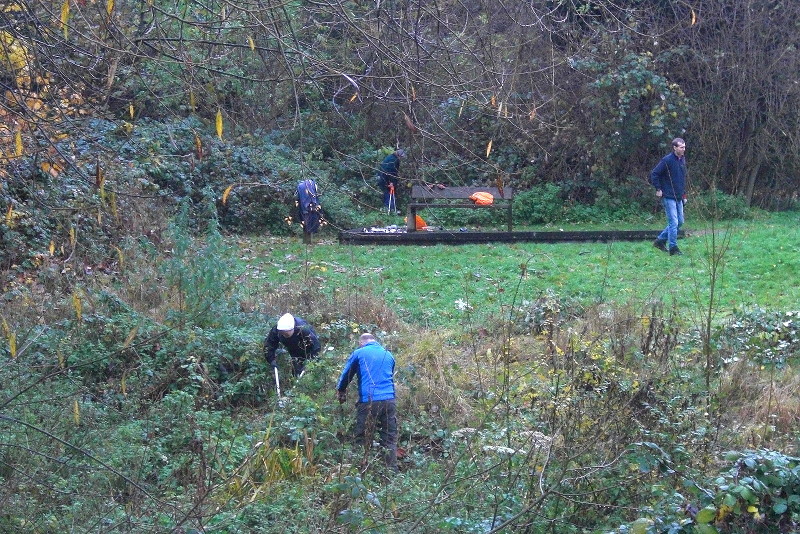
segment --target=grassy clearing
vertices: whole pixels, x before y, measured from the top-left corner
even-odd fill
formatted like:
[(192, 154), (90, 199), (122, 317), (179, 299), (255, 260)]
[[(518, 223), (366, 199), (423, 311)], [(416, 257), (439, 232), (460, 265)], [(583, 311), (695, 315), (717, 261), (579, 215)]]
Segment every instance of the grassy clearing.
[(414, 247), (340, 245), (331, 239), (306, 247), (292, 239), (247, 240), (246, 245), (253, 253), (245, 256), (255, 279), (307, 284), (325, 291), (345, 290), (382, 297), (405, 321), (424, 326), (440, 326), (458, 322), (466, 305), (495, 313), (514, 303), (533, 300), (550, 290), (583, 304), (645, 302), (654, 298), (675, 301), (680, 308), (707, 310), (712, 296), (717, 316), (745, 307), (762, 307), (768, 309), (792, 309), (800, 300), (800, 290), (793, 281), (800, 268), (800, 233), (796, 213), (766, 215), (763, 219), (689, 228), (681, 246), (686, 255), (672, 258), (654, 249), (649, 242), (514, 244)]

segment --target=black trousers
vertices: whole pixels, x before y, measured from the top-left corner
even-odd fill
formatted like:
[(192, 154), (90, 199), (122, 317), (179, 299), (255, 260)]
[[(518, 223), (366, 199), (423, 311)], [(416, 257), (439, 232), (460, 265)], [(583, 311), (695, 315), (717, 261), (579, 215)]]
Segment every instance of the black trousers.
[(398, 435), (396, 413), (396, 400), (361, 402), (357, 403), (357, 417), (354, 431), (356, 443), (364, 446), (369, 452), (375, 431), (379, 431), (380, 439), (380, 444), (385, 450), (385, 463), (391, 469), (397, 472), (397, 447)]

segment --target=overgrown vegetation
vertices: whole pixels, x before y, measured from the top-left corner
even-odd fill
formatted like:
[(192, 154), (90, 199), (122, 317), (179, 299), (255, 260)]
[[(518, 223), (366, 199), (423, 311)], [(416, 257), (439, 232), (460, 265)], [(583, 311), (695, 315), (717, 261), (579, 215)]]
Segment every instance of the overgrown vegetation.
[[(28, 282), (14, 283), (4, 295), (2, 362), (2, 523), (4, 530), (55, 532), (68, 522), (73, 530), (255, 532), (446, 531), (617, 532), (790, 532), (797, 524), (796, 398), (797, 311), (750, 309), (714, 319), (711, 368), (703, 354), (702, 332), (679, 288), (651, 282), (653, 294), (612, 290), (613, 279), (628, 276), (615, 261), (605, 266), (606, 296), (583, 290), (585, 275), (553, 262), (552, 244), (422, 250), (425, 263), (405, 270), (419, 252), (319, 245), (310, 249), (279, 238), (230, 245), (212, 222), (196, 240), (187, 211), (165, 227), (160, 248), (145, 238), (121, 244), (123, 263), (116, 272), (54, 272), (44, 269)], [(332, 389), (340, 366), (362, 330), (376, 331), (397, 356), (403, 473), (393, 478), (383, 471), (379, 460), (348, 444), (352, 407), (338, 404)], [(324, 340), (323, 354), (277, 404), (272, 378), (260, 352), (267, 319), (289, 309), (313, 322)], [(691, 256), (703, 256), (702, 237), (690, 238), (689, 257), (672, 264), (646, 243), (613, 244), (646, 281), (659, 268), (668, 279), (691, 269)], [(797, 232), (789, 217), (773, 217), (760, 222), (785, 234)], [(477, 258), (471, 269), (447, 271), (447, 256)], [(442, 300), (423, 297), (432, 274), (439, 288), (454, 287)], [(764, 245), (758, 230), (749, 228), (740, 242), (744, 250)], [(734, 275), (718, 290), (733, 294), (747, 279)], [(579, 248), (600, 255), (607, 244), (582, 244)], [(546, 270), (561, 271), (562, 285), (553, 287)], [(773, 262), (797, 251), (774, 252)], [(734, 273), (747, 265), (727, 266)]]
[[(454, 3), (321, 1), (296, 3), (12, 1), (0, 8), (0, 532), (374, 532), (687, 533), (794, 532), (800, 530), (798, 358), (797, 212), (762, 212), (795, 207), (798, 166), (797, 1), (725, 1), (697, 6), (659, 2)], [(341, 247), (331, 239), (339, 229), (400, 224), (402, 219), (382, 212), (373, 176), (380, 160), (399, 145), (405, 148), (399, 206), (412, 183), (514, 186), (516, 227), (661, 227), (664, 219), (646, 175), (676, 135), (687, 138), (690, 186), (685, 256), (665, 257), (647, 243), (524, 244), (417, 248)], [(340, 367), (360, 331), (373, 331), (397, 355), (402, 468), (396, 477), (384, 471), (377, 456), (350, 445), (353, 406), (338, 404), (332, 390)], [(269, 320), (289, 310), (309, 320), (321, 335), (325, 350), (293, 381), (282, 356), (285, 398), (279, 400), (260, 348)], [(293, 194), (298, 180), (317, 180), (328, 224), (313, 247), (298, 243)], [(498, 226), (490, 210), (440, 210), (422, 214), (432, 225), (453, 229)]]

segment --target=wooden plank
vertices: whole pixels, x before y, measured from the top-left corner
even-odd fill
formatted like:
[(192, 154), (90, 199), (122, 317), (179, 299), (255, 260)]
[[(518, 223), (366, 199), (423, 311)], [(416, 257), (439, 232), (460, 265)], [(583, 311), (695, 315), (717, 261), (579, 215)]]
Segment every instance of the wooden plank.
[(493, 195), (496, 200), (506, 200), (510, 201), (513, 197), (513, 189), (510, 187), (503, 188), (502, 193), (497, 187), (456, 187), (446, 186), (442, 189), (433, 186), (431, 187), (415, 185), (412, 187), (411, 198), (414, 200), (435, 200), (464, 199), (469, 198), (474, 192), (487, 192)]
[[(611, 230), (599, 231), (518, 231), (514, 232), (452, 231), (429, 231), (385, 233), (371, 233), (366, 228), (339, 232), (339, 242), (345, 244), (364, 245), (368, 244), (381, 245), (428, 245), (445, 244), (450, 245), (492, 243), (536, 242), (542, 243), (579, 242), (649, 241), (655, 239), (662, 230), (642, 230), (620, 231)], [(679, 235), (683, 238), (687, 237), (682, 230)]]
[(472, 203), (468, 204), (462, 203), (411, 203), (406, 206), (413, 208), (473, 208), (477, 209), (492, 208), (497, 208), (508, 209), (506, 205), (493, 204), (487, 205), (480, 205)]

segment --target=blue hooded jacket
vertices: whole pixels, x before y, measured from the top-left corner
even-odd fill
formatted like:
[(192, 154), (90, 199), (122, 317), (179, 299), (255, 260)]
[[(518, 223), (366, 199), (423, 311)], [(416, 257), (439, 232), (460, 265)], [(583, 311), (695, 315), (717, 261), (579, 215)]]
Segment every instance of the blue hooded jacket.
[(344, 392), (354, 376), (358, 376), (359, 394), (359, 401), (363, 403), (375, 401), (391, 400), (395, 398), (395, 391), (393, 378), (395, 363), (393, 355), (376, 341), (371, 341), (352, 352), (342, 372), (337, 385), (337, 391)]
[(687, 172), (686, 168), (685, 157), (679, 159), (673, 152), (663, 157), (651, 172), (650, 178), (652, 184), (657, 190), (661, 190), (664, 198), (679, 200), (683, 199), (685, 193), (686, 177)]
[(319, 231), (322, 221), (321, 207), (317, 185), (314, 180), (308, 179), (299, 182), (296, 191), (296, 199), (298, 210), (298, 214), (303, 228), (306, 233), (315, 233)]

